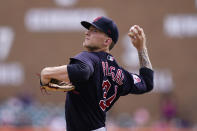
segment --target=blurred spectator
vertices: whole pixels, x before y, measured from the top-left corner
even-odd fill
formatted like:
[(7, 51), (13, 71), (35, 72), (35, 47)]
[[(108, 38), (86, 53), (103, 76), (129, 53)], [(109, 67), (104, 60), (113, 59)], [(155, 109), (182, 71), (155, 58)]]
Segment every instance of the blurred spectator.
[(173, 93), (165, 93), (164, 95), (163, 93), (161, 100), (160, 104), (161, 104), (160, 106), (162, 118), (167, 121), (171, 121), (172, 119), (176, 118), (177, 114), (177, 103), (176, 98), (171, 94)]
[(183, 119), (179, 113), (178, 112), (178, 103), (177, 99), (173, 93), (172, 92), (168, 92), (163, 94), (162, 95), (160, 103), (160, 107), (161, 119), (159, 121), (155, 122), (154, 121), (154, 126), (158, 127), (167, 128), (191, 128), (192, 126), (191, 122), (189, 120)]
[[(19, 95), (16, 97), (12, 97), (0, 104), (0, 126), (25, 127), (23, 126), (34, 127), (48, 127), (49, 131), (51, 130), (57, 131), (61, 131), (65, 130), (65, 126), (64, 109), (62, 106), (64, 106), (64, 103), (58, 104), (60, 105), (50, 103), (46, 103), (43, 105), (33, 99), (32, 99), (31, 95)], [(160, 104), (161, 120), (154, 122), (153, 127), (159, 130), (162, 129), (178, 127), (179, 128), (191, 128), (192, 126), (190, 121), (182, 118), (178, 111), (178, 106), (176, 96), (175, 98), (173, 94), (170, 93), (166, 94), (162, 94)], [(147, 109), (143, 108), (139, 108), (132, 115), (127, 113), (123, 113), (114, 118), (111, 116), (107, 121), (107, 126), (109, 131), (127, 131), (134, 130), (140, 128), (149, 127), (149, 122), (152, 121), (151, 117)]]
[(31, 95), (27, 95), (21, 94), (16, 97), (9, 98), (9, 99), (0, 104), (0, 126), (25, 127), (23, 126), (38, 127), (45, 127), (49, 125), (51, 125), (52, 130), (53, 129), (58, 127), (57, 122), (65, 131), (65, 126), (64, 111), (62, 106), (64, 106), (64, 104), (56, 105), (49, 103), (44, 104), (46, 105), (41, 105), (41, 104), (37, 102), (32, 99)]
[(64, 131), (66, 129), (66, 125), (65, 118), (60, 116), (55, 116), (57, 117), (54, 117), (51, 121), (49, 125), (50, 129), (50, 131)]
[(115, 122), (117, 126), (118, 125), (120, 127), (124, 128), (128, 128), (135, 127), (135, 122), (133, 120), (131, 115), (127, 113), (120, 113), (122, 114), (118, 115), (118, 117), (117, 117)]
[(137, 127), (143, 127), (147, 126), (147, 125), (149, 121), (150, 115), (147, 109), (145, 108), (141, 108), (137, 109), (134, 113), (134, 117), (133, 115), (134, 122), (135, 122)]

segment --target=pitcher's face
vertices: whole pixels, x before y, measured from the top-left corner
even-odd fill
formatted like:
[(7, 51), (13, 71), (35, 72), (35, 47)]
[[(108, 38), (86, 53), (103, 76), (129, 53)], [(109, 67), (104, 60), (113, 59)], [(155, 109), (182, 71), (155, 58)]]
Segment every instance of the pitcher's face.
[(90, 26), (89, 31), (88, 29), (85, 33), (85, 39), (83, 43), (83, 46), (89, 51), (93, 51), (101, 49), (105, 46), (105, 41), (108, 37), (105, 33), (99, 30), (92, 26)]

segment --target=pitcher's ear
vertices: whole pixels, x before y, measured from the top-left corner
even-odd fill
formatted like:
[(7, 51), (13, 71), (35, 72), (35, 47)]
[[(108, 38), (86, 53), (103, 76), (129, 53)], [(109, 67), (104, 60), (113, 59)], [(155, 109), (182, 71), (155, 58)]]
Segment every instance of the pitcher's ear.
[(104, 42), (105, 45), (110, 45), (112, 43), (112, 39), (111, 38), (107, 38)]

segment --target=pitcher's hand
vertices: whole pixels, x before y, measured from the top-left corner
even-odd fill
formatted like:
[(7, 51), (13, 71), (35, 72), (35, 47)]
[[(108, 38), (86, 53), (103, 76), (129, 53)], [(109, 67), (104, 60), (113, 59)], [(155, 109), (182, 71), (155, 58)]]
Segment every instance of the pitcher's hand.
[(145, 34), (143, 30), (140, 26), (136, 25), (135, 25), (131, 27), (129, 31), (128, 35), (131, 39), (132, 43), (137, 50), (140, 51), (144, 49), (145, 47), (146, 49), (146, 39)]

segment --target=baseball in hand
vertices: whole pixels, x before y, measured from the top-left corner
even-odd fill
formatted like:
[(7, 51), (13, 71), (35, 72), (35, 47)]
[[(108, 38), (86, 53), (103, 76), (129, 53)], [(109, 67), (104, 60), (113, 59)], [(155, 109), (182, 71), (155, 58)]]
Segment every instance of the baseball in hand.
[(136, 26), (132, 26), (129, 31), (131, 31), (129, 33), (133, 36), (135, 32), (137, 35), (138, 32), (136, 28), (134, 27)]

